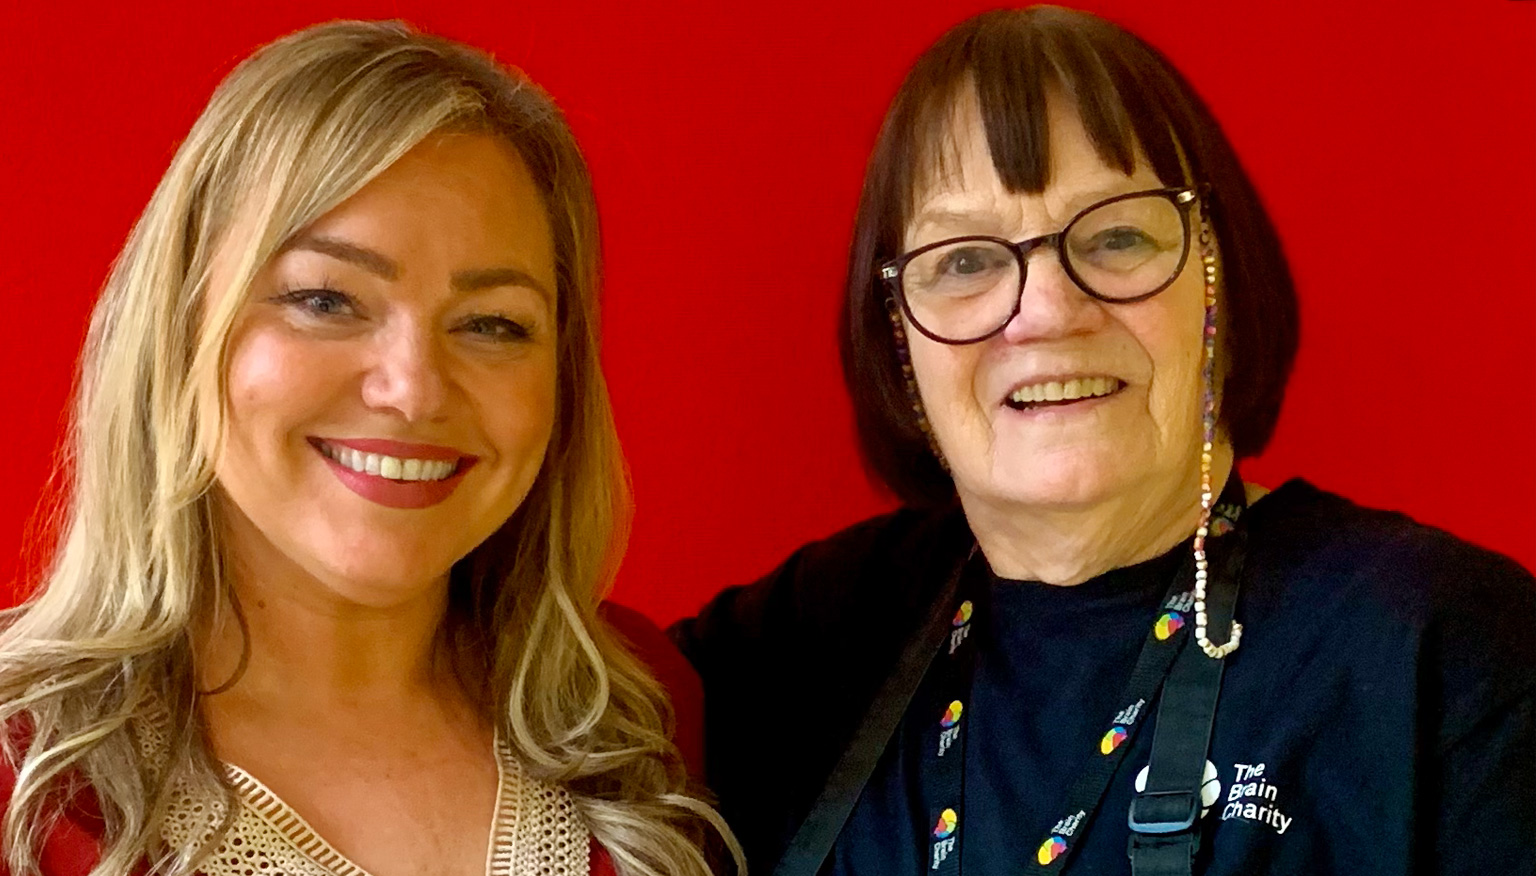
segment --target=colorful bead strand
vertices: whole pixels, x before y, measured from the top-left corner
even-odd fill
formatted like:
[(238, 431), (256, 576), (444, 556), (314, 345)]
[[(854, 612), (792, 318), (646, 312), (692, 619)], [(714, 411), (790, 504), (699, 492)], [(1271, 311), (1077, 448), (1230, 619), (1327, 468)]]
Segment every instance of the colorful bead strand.
[(887, 307), (897, 351), (898, 360), (907, 394), (919, 428), (926, 440), (931, 451), (942, 469), (946, 474), (950, 473), (950, 469), (931, 429), (916, 381), (906, 334), (902, 322), (901, 315), (894, 301), (888, 298)]
[(1216, 258), (1211, 245), (1212, 239), (1209, 223), (1202, 220), (1200, 239), (1205, 284), (1205, 312), (1203, 333), (1202, 396), (1202, 438), (1200, 487), (1201, 491), (1201, 517), (1194, 541), (1195, 579), (1196, 642), (1211, 659), (1222, 659), (1238, 649), (1243, 627), (1235, 619), (1231, 622), (1228, 641), (1220, 646), (1214, 645), (1208, 638), (1208, 617), (1206, 609), (1206, 595), (1209, 576), (1206, 546), (1214, 500), (1211, 474), (1213, 449), (1216, 436), (1215, 360), (1216, 356), (1217, 314), (1216, 289), (1217, 275)]

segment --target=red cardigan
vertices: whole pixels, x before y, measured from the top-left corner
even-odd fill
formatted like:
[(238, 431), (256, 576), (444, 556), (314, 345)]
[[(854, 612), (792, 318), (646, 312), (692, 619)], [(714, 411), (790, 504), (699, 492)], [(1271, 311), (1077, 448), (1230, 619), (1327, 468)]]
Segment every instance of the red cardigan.
[[(675, 741), (692, 776), (703, 777), (702, 684), (691, 666), (660, 629), (635, 610), (604, 603), (600, 614), (627, 639), (635, 652), (648, 665), (669, 694), (676, 714)], [(40, 854), (41, 876), (87, 876), (99, 859), (98, 843), (104, 826), (96, 799), (92, 794), (78, 794), (72, 799), (44, 839)], [(591, 876), (616, 876), (609, 854), (594, 841), (591, 856)], [(8, 806), (17, 779), (14, 767), (0, 760), (0, 807)], [(9, 870), (0, 855), (0, 876), (9, 876)]]

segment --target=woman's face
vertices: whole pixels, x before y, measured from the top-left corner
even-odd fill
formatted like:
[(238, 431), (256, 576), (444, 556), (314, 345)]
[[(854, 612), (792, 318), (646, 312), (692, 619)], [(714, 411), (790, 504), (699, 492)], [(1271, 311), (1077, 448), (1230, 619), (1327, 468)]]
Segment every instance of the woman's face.
[[(1197, 242), (1180, 276), (1160, 294), (1135, 304), (1110, 304), (1086, 295), (1065, 273), (1054, 250), (1037, 250), (1031, 255), (1018, 313), (999, 334), (979, 343), (955, 346), (934, 342), (906, 325), (915, 374), (930, 422), (966, 506), (1075, 510), (1195, 481), (1199, 459), (1199, 414), (1203, 286)], [(1016, 241), (1059, 232), (1079, 210), (1107, 197), (1165, 186), (1143, 162), (1130, 177), (1100, 161), (1075, 111), (1064, 100), (1049, 101), (1051, 169), (1049, 186), (1039, 195), (1009, 193), (992, 165), (974, 96), (956, 109), (955, 164), (919, 192), (913, 220), (905, 230), (905, 250), (961, 235), (990, 235)], [(1087, 380), (1078, 386), (1112, 390), (1107, 395), (1043, 404), (1017, 401), (1052, 383), (1064, 385), (1075, 379)]]
[(225, 438), (215, 469), (233, 554), (242, 575), (312, 584), (344, 602), (385, 607), (440, 589), (449, 568), (509, 519), (535, 480), (551, 434), (556, 392), (556, 257), (542, 199), (516, 150), (487, 135), (437, 135), (420, 144), (354, 195), (301, 232), (259, 272), (229, 338)]

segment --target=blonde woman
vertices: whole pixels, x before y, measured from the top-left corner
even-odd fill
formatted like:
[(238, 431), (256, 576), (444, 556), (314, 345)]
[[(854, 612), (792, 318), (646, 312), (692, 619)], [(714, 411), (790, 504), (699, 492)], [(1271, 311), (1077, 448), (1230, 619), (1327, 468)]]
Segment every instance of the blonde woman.
[(257, 51), (220, 86), (173, 161), (111, 273), (89, 329), (72, 436), (71, 497), (54, 563), (37, 596), (8, 614), (0, 641), (0, 719), (5, 723), (3, 865), (10, 873), (341, 874), (706, 874), (715, 814), (689, 792), (661, 683), (624, 648), (624, 638), (648, 643), (668, 671), (658, 632), (628, 619), (621, 637), (596, 612), (620, 546), (627, 497), (596, 346), (597, 231), (589, 177), (566, 124), (544, 92), (474, 50), (387, 24), (339, 23), (310, 28)]

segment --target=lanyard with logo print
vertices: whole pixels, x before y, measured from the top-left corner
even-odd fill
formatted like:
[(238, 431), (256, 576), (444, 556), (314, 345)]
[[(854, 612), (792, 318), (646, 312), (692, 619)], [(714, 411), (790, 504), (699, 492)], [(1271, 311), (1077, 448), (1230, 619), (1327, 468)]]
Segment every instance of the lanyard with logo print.
[[(1154, 739), (1150, 786), (1133, 801), (1131, 856), (1135, 875), (1190, 872), (1201, 810), (1200, 797), (1212, 716), (1220, 683), (1220, 661), (1207, 659), (1199, 648), (1185, 647), (1194, 618), (1193, 557), (1186, 558), (1161, 602), (1117, 706), (1089, 760), (1068, 791), (1061, 815), (1021, 868), (1034, 876), (1063, 872), (1086, 833), (1151, 704), (1164, 692)], [(978, 653), (970, 632), (985, 601), (977, 598), (987, 576), (968, 559), (961, 576), (947, 635), (939, 646), (922, 687), (931, 694), (917, 697), (913, 706), (931, 714), (908, 713), (928, 725), (918, 736), (923, 746), (920, 776), (922, 799), (928, 809), (922, 854), (929, 873), (957, 876), (963, 872), (964, 788), (968, 709)], [(1216, 616), (1229, 618), (1242, 559), (1242, 535), (1235, 526), (1246, 506), (1242, 482), (1233, 473), (1214, 510), (1207, 552), (1226, 587), (1211, 586), (1208, 598)], [(1163, 818), (1164, 809), (1179, 808), (1178, 818)]]

